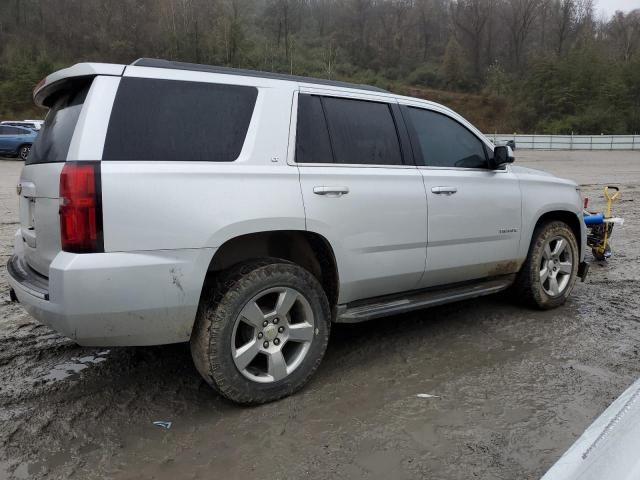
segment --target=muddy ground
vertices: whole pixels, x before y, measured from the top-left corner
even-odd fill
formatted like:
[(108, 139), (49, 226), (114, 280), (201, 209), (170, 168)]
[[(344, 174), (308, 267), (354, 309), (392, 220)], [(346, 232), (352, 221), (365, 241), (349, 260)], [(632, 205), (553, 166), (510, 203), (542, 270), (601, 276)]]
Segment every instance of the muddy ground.
[[(515, 306), (501, 298), (486, 298), (358, 325), (335, 326), (324, 362), (315, 377), (301, 393), (279, 402), (255, 408), (239, 408), (221, 399), (204, 384), (193, 367), (187, 345), (138, 348), (84, 349), (37, 323), (9, 300), (5, 269), (17, 220), (15, 188), (21, 164), (15, 161), (0, 161), (0, 478), (157, 479), (192, 478), (259, 479), (380, 479), (401, 478), (456, 479), (530, 479), (539, 478), (606, 406), (640, 375), (640, 316), (640, 153), (544, 152), (517, 152), (518, 163), (577, 179), (595, 207), (602, 206), (600, 190), (603, 183), (621, 184), (623, 192), (615, 211), (628, 221), (614, 236), (614, 257), (606, 264), (593, 264), (588, 282), (579, 284), (567, 305), (545, 313)], [(157, 420), (174, 422), (169, 430), (152, 425)]]

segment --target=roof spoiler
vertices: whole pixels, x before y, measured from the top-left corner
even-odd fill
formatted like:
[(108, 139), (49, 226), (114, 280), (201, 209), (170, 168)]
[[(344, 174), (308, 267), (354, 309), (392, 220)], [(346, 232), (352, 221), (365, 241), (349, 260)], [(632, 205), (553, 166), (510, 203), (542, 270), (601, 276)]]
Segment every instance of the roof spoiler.
[(48, 100), (52, 94), (79, 80), (100, 75), (117, 76), (121, 76), (126, 66), (117, 64), (97, 63), (79, 63), (67, 68), (55, 72), (49, 75), (38, 83), (34, 89), (33, 94), (33, 98), (36, 105), (46, 108), (50, 106)]

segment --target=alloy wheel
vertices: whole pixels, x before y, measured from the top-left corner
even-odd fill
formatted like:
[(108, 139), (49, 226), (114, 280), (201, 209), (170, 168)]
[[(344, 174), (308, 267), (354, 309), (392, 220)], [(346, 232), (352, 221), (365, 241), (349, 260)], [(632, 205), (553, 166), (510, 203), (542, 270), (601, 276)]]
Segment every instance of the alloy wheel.
[(245, 305), (235, 321), (231, 342), (231, 352), (236, 368), (247, 378), (255, 382), (268, 383), (280, 381), (292, 373), (303, 361), (308, 353), (314, 338), (315, 320), (310, 304), (301, 292), (289, 287), (274, 287), (266, 290), (256, 295)]
[(542, 287), (546, 294), (552, 297), (560, 296), (568, 286), (573, 272), (573, 254), (570, 242), (565, 238), (561, 236), (555, 236), (546, 241), (542, 255), (539, 274)]
[(28, 146), (24, 146), (22, 147), (21, 147), (19, 152), (19, 156), (21, 160), (26, 161), (30, 151), (30, 147)]

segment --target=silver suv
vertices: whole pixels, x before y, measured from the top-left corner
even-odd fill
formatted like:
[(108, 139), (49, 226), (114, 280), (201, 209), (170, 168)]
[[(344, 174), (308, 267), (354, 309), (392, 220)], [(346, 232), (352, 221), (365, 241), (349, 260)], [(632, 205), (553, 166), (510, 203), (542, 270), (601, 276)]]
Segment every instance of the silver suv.
[(496, 147), (462, 117), (440, 105), (370, 87), (314, 79), (141, 58), (131, 65), (85, 63), (51, 74), (36, 87), (34, 100), (50, 111), (23, 169), (18, 187), (21, 225), (15, 236), (15, 252), (8, 264), (12, 293), (34, 317), (85, 346), (148, 345), (190, 341), (195, 365), (207, 382), (228, 399), (241, 403), (259, 403), (281, 398), (301, 388), (317, 368), (325, 352), (332, 322), (356, 322), (511, 289), (519, 298), (538, 308), (552, 308), (564, 303), (578, 277), (586, 276), (585, 239), (580, 196), (575, 183), (514, 165), (510, 147)]

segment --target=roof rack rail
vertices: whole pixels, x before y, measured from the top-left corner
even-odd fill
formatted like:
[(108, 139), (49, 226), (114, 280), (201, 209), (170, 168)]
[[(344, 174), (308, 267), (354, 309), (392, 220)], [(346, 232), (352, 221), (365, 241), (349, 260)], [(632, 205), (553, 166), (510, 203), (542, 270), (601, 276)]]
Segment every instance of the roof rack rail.
[(290, 81), (313, 84), (332, 86), (388, 93), (388, 91), (381, 88), (372, 86), (331, 80), (277, 73), (227, 67), (180, 62), (161, 59), (145, 58), (141, 58), (130, 64), (134, 66), (149, 67), (171, 69), (194, 71), (232, 75), (237, 75), (261, 78)]

